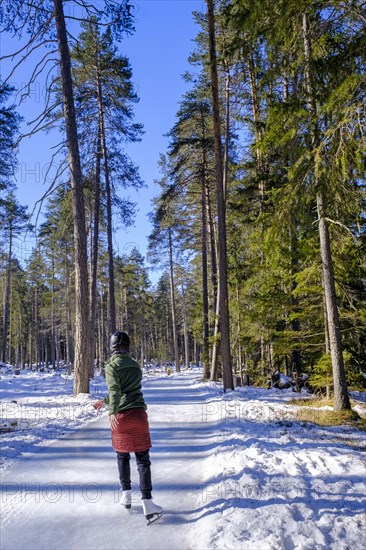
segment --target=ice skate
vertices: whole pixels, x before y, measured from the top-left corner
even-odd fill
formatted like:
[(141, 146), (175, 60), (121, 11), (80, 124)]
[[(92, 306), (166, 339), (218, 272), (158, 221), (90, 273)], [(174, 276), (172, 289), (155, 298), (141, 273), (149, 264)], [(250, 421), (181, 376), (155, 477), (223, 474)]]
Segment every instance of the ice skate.
[(126, 509), (130, 509), (131, 508), (132, 496), (132, 491), (130, 490), (124, 490), (123, 492), (122, 490), (122, 495), (120, 500), (120, 504), (124, 506)]
[(147, 525), (149, 525), (154, 522), (161, 518), (163, 511), (162, 507), (159, 506), (154, 503), (153, 499), (144, 499), (142, 500), (143, 510), (145, 517), (148, 521)]

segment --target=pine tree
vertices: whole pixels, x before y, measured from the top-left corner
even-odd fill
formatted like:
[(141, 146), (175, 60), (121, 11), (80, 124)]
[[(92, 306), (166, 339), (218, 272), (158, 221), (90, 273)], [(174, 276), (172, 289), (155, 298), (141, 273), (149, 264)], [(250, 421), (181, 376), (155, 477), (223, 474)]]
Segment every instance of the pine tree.
[[(14, 69), (20, 66), (41, 45), (51, 41), (56, 42), (59, 59), (59, 68), (61, 80), (61, 93), (63, 109), (73, 203), (76, 293), (75, 306), (75, 368), (74, 393), (89, 392), (90, 353), (89, 346), (89, 300), (86, 235), (85, 226), (85, 211), (83, 183), (75, 108), (68, 37), (63, 0), (48, 0), (42, 3), (42, 10), (39, 10), (39, 4), (33, 0), (30, 2), (22, 0), (15, 5), (8, 0), (4, 0), (0, 9), (0, 21), (5, 29), (21, 37), (25, 32), (29, 34), (27, 55), (23, 56)], [(97, 17), (101, 20), (113, 21), (113, 29), (118, 36), (131, 29), (131, 17), (128, 3), (109, 0), (101, 6), (95, 6), (89, 2), (76, 2), (72, 4), (83, 7), (88, 18)], [(50, 56), (56, 52), (52, 48), (43, 58), (41, 67), (37, 67), (28, 83), (28, 94), (33, 81), (47, 64)], [(47, 106), (43, 114), (38, 118), (36, 127), (40, 128), (54, 108)], [(19, 56), (24, 52), (22, 48), (12, 56)]]
[(217, 70), (215, 27), (214, 5), (213, 0), (207, 0), (208, 13), (211, 80), (212, 100), (216, 170), (217, 221), (218, 227), (218, 262), (220, 318), (220, 344), (223, 367), (223, 381), (224, 389), (233, 389), (233, 382), (231, 358), (229, 320), (228, 284), (227, 279), (227, 251), (226, 228), (226, 206), (223, 182), (224, 174), (223, 170), (219, 98), (219, 92)]
[(17, 236), (27, 227), (29, 227), (29, 216), (27, 213), (27, 207), (21, 206), (15, 197), (14, 192), (9, 192), (0, 203), (0, 227), (3, 234), (6, 238), (8, 243), (7, 256), (6, 279), (4, 298), (4, 302), (2, 342), (2, 362), (6, 363), (8, 356), (7, 350), (10, 309), (11, 275), (14, 242)]
[[(191, 214), (195, 212), (200, 225), (197, 249), (200, 245), (202, 273), (202, 319), (203, 329), (201, 358), (203, 366), (204, 378), (209, 378), (209, 275), (208, 257), (211, 257), (211, 274), (213, 301), (215, 305), (217, 293), (217, 280), (215, 231), (212, 212), (213, 208), (211, 197), (212, 164), (213, 154), (212, 121), (211, 107), (208, 100), (204, 98), (204, 90), (201, 84), (183, 98), (177, 114), (177, 122), (169, 133), (171, 139), (169, 149), (172, 183), (170, 191), (178, 197), (180, 204), (189, 202)], [(196, 212), (196, 195), (200, 195), (200, 210)], [(187, 220), (186, 215), (181, 217)]]
[[(153, 230), (149, 237), (149, 255), (150, 259), (153, 263), (162, 265), (165, 256), (165, 261), (169, 271), (170, 296), (171, 304), (172, 329), (173, 339), (174, 359), (176, 371), (180, 372), (179, 346), (178, 339), (176, 291), (174, 268), (174, 264), (175, 260), (174, 256), (177, 252), (177, 248), (175, 242), (175, 232), (177, 221), (174, 212), (174, 201), (170, 195), (166, 180), (169, 175), (169, 169), (165, 157), (160, 160), (161, 169), (164, 175), (160, 183), (162, 190), (161, 195), (155, 199), (156, 210), (151, 217), (153, 225)], [(173, 255), (173, 248), (175, 252)]]
[[(113, 245), (112, 206), (114, 190), (113, 180), (118, 184), (140, 186), (141, 182), (136, 169), (128, 159), (119, 152), (122, 145), (127, 142), (140, 140), (142, 126), (133, 122), (133, 106), (138, 100), (131, 81), (132, 71), (127, 58), (118, 54), (110, 28), (102, 35), (96, 20), (84, 25), (85, 30), (81, 33), (79, 41), (72, 52), (74, 64), (74, 75), (78, 92), (78, 109), (82, 132), (82, 142), (90, 149), (91, 136), (95, 136), (97, 165), (103, 158), (103, 167), (105, 182), (105, 194), (109, 267), (109, 328), (110, 334), (116, 330)], [(96, 181), (97, 189), (101, 182)], [(98, 167), (96, 174), (101, 174)]]

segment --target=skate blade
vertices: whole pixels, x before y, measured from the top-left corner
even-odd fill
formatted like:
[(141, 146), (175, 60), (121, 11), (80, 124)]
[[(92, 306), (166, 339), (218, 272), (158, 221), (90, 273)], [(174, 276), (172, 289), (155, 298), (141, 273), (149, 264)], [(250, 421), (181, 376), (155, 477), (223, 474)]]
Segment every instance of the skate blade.
[(153, 523), (160, 519), (162, 517), (163, 513), (163, 511), (159, 513), (150, 514), (145, 516), (147, 520), (147, 524), (148, 526)]

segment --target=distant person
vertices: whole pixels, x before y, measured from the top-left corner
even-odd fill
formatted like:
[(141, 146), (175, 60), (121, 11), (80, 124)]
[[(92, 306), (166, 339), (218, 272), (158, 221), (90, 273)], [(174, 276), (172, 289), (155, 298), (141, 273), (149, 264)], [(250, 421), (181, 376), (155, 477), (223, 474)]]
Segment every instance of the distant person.
[(115, 332), (110, 339), (110, 347), (112, 355), (105, 368), (106, 378), (109, 394), (105, 399), (99, 400), (94, 404), (94, 408), (99, 409), (108, 404), (112, 434), (112, 445), (117, 454), (119, 477), (122, 487), (122, 495), (120, 503), (130, 509), (132, 504), (130, 469), (130, 453), (135, 452), (138, 471), (143, 510), (145, 516), (148, 520), (148, 524), (162, 516), (162, 508), (154, 503), (152, 498), (151, 465), (149, 454), (151, 446), (150, 433), (145, 401), (141, 390), (142, 370), (139, 364), (129, 356), (130, 339), (126, 332)]

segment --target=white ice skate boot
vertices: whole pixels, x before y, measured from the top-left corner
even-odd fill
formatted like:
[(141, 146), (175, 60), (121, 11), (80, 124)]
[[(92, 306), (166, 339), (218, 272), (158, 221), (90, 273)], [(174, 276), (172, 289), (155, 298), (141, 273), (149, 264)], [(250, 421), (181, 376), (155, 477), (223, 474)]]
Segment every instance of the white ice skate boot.
[(124, 490), (123, 492), (122, 490), (122, 495), (120, 500), (120, 504), (124, 506), (126, 509), (130, 509), (131, 508), (132, 496), (132, 490)]
[(143, 511), (145, 516), (148, 521), (148, 525), (159, 519), (162, 515), (163, 511), (162, 507), (159, 506), (154, 503), (153, 499), (143, 499), (142, 501)]

